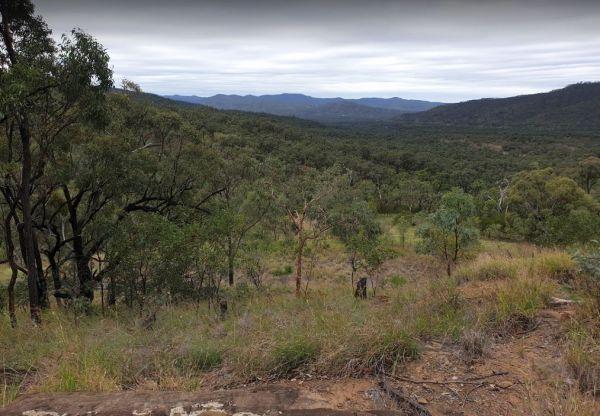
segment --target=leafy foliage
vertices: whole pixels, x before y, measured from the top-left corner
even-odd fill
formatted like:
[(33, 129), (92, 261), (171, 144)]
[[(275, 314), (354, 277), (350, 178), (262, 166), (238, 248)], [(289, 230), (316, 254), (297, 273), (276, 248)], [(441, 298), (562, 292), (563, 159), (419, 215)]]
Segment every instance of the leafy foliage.
[(478, 241), (479, 234), (474, 222), (475, 216), (475, 204), (472, 196), (459, 189), (455, 189), (443, 195), (439, 207), (417, 231), (418, 235), (421, 239), (420, 244), (420, 250), (438, 255), (446, 261), (448, 275), (450, 275), (452, 267), (465, 253), (468, 249), (473, 247)]

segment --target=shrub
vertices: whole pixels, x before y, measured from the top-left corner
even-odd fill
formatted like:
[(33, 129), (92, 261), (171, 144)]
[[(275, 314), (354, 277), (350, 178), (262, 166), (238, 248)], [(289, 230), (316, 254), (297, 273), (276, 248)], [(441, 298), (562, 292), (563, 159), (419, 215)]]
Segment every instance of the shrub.
[(305, 365), (316, 358), (319, 352), (319, 347), (317, 343), (311, 340), (301, 337), (297, 337), (284, 341), (277, 344), (272, 353), (273, 357), (273, 371), (280, 375), (288, 375), (299, 368)]
[(398, 275), (394, 275), (390, 277), (390, 283), (392, 287), (397, 288), (405, 285), (407, 281), (407, 279), (403, 276)]
[(595, 340), (586, 330), (580, 330), (570, 334), (571, 340), (567, 354), (567, 361), (573, 372), (579, 384), (581, 391), (585, 393), (589, 392), (595, 395), (600, 394), (600, 353), (598, 350), (598, 344), (599, 340)]
[(575, 277), (577, 270), (577, 265), (573, 259), (568, 253), (556, 251), (557, 252), (546, 252), (536, 257), (535, 264), (536, 272), (541, 276), (550, 278), (561, 283), (565, 283), (570, 281)]
[(209, 344), (202, 344), (190, 347), (175, 361), (176, 365), (179, 369), (184, 371), (188, 370), (194, 373), (197, 372), (207, 371), (222, 365), (223, 358), (221, 350)]
[(530, 329), (534, 327), (536, 322), (535, 318), (540, 309), (547, 305), (555, 288), (554, 284), (548, 280), (542, 279), (518, 279), (497, 287), (495, 291), (488, 300), (487, 309), (484, 314), (485, 319), (487, 323), (492, 329), (501, 334), (516, 332)]
[(582, 272), (579, 277), (579, 285), (586, 297), (590, 299), (591, 306), (595, 309), (595, 313), (600, 315), (600, 243), (596, 243), (584, 251), (576, 252), (575, 259), (581, 269)]
[(286, 276), (292, 274), (293, 270), (293, 267), (290, 265), (286, 265), (282, 267), (274, 270), (273, 269), (272, 274), (275, 276)]
[(401, 329), (392, 328), (391, 330), (380, 333), (373, 341), (371, 349), (367, 352), (366, 363), (368, 367), (376, 371), (381, 370), (393, 370), (398, 364), (402, 364), (408, 360), (416, 359), (419, 355), (419, 350), (417, 342), (406, 332)]

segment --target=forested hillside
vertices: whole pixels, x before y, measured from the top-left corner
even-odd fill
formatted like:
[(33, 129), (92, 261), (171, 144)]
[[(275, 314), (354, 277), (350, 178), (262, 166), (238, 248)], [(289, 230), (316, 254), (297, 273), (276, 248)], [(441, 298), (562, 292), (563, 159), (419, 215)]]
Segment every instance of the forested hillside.
[(598, 130), (600, 126), (600, 82), (589, 82), (571, 85), (551, 92), (498, 99), (483, 99), (445, 105), (417, 114), (403, 115), (398, 118), (399, 122), (442, 125), (495, 127), (506, 128), (535, 128), (547, 130), (557, 129), (574, 132)]
[[(592, 415), (598, 407), (600, 276), (598, 237), (600, 233), (600, 137), (598, 131), (552, 132), (551, 113), (564, 125), (593, 126), (597, 84), (581, 84), (541, 96), (509, 98), (505, 113), (486, 101), (439, 107), (424, 114), (448, 114), (465, 106), (484, 126), (424, 123), (373, 122), (381, 112), (398, 111), (347, 102), (325, 104), (338, 121), (362, 112), (362, 122), (330, 126), (299, 118), (220, 109), (176, 101), (144, 92), (136, 82), (124, 79), (116, 89), (108, 53), (94, 37), (77, 29), (56, 41), (30, 1), (0, 2), (0, 221), (2, 257), (0, 267), (0, 379), (4, 386), (0, 405), (14, 404), (7, 414), (28, 415), (35, 410), (20, 408), (23, 393), (48, 392), (39, 408), (66, 415), (65, 406), (79, 405), (78, 413), (98, 397), (65, 396), (53, 402), (53, 392), (171, 391), (283, 385), (287, 397), (298, 398), (304, 382), (320, 393), (334, 378), (342, 398), (327, 396), (311, 408), (355, 412), (345, 392), (351, 387), (363, 402), (357, 407), (382, 410), (372, 397), (393, 399), (385, 414), (402, 415), (408, 407), (424, 416), (430, 403), (453, 412), (509, 414), (517, 407), (525, 415), (540, 407), (545, 415), (569, 405), (573, 414)], [(239, 413), (233, 404), (211, 403), (197, 412)], [(499, 113), (507, 120), (527, 120), (527, 128), (494, 128)], [(136, 399), (113, 414), (140, 414)], [(174, 403), (171, 415), (197, 414)], [(107, 395), (99, 406), (124, 404)], [(163, 401), (141, 399), (166, 412)], [(541, 111), (515, 115), (536, 103)], [(444, 395), (449, 384), (456, 388), (451, 400)]]

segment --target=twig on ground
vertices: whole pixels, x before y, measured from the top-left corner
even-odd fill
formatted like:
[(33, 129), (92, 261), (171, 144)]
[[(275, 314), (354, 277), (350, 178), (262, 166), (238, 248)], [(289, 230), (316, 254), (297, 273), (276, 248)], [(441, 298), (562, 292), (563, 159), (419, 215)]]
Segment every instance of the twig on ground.
[[(441, 381), (419, 380), (411, 379), (407, 377), (391, 375), (386, 373), (385, 375), (396, 380), (401, 381), (407, 382), (415, 384), (431, 384), (435, 385), (456, 384), (464, 384), (477, 385), (481, 383), (481, 381), (474, 381), (476, 380), (481, 380), (477, 378), (466, 380), (449, 380)], [(483, 377), (485, 378), (492, 377), (496, 375), (505, 375), (503, 374), (493, 374)]]
[(506, 371), (498, 372), (494, 371), (491, 373), (486, 375), (471, 377), (468, 378), (467, 381), (472, 381), (481, 380), (497, 376), (502, 376), (510, 374)]
[(405, 395), (404, 393), (397, 389), (392, 388), (387, 382), (383, 376), (379, 382), (380, 388), (389, 396), (397, 402), (400, 406), (404, 407), (408, 407), (410, 412), (411, 412), (411, 416), (432, 416), (432, 414), (423, 406), (419, 404)]
[(476, 390), (484, 386), (487, 383), (481, 382), (468, 391), (463, 398), (461, 406), (464, 407), (468, 399), (469, 395), (475, 391)]

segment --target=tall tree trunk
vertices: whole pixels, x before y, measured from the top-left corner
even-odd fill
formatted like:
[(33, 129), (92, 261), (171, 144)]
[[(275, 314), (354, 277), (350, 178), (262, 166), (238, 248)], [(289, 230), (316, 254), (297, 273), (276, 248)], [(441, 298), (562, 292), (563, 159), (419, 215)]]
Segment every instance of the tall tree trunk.
[(357, 255), (356, 251), (353, 251), (350, 258), (351, 272), (351, 285), (353, 289), (354, 287), (354, 279), (357, 269), (356, 261), (357, 259)]
[(89, 266), (89, 259), (83, 252), (79, 252), (75, 250), (76, 263), (77, 271), (77, 275), (79, 283), (79, 293), (91, 302), (94, 298), (94, 285), (93, 278), (91, 270)]
[(114, 279), (113, 275), (112, 277), (111, 275), (109, 279), (108, 298), (108, 305), (113, 307), (116, 303), (116, 287)]
[(30, 313), (32, 322), (36, 325), (41, 324), (41, 319), (39, 293), (39, 279), (35, 253), (35, 235), (33, 229), (30, 197), (31, 185), (31, 170), (32, 166), (31, 153), (30, 134), (27, 116), (22, 113), (19, 117), (19, 130), (21, 138), (22, 154), (21, 191), (21, 200), (23, 216), (23, 235), (27, 275), (29, 297)]
[[(27, 276), (28, 282), (30, 311), (32, 322), (36, 325), (41, 324), (41, 317), (38, 294), (38, 276), (33, 243), (35, 237), (32, 224), (32, 218), (30, 197), (31, 187), (31, 171), (32, 167), (31, 154), (31, 140), (27, 114), (20, 111), (17, 115), (22, 150), (21, 173), (21, 184), (20, 193), (23, 216), (23, 239), (25, 242)], [(11, 19), (6, 2), (0, 2), (0, 12), (2, 16), (2, 35), (8, 57), (12, 66), (17, 65), (17, 55), (13, 43), (13, 37), (11, 27)]]
[[(62, 287), (60, 276), (60, 270), (57, 262), (56, 261), (56, 251), (49, 251), (47, 254), (49, 264), (52, 278), (53, 281), (54, 293), (57, 294), (61, 291)], [(56, 302), (60, 307), (61, 303), (61, 298), (56, 296), (55, 297)]]
[(38, 277), (38, 298), (42, 309), (46, 309), (50, 306), (48, 294), (48, 287), (43, 268), (43, 266), (38, 244), (36, 239), (34, 239), (34, 251), (36, 262), (37, 271)]
[(228, 268), (228, 280), (229, 286), (233, 286), (234, 282), (234, 255), (233, 244), (231, 235), (229, 235), (228, 238), (227, 246)]
[(73, 253), (76, 265), (76, 272), (79, 285), (79, 295), (85, 297), (91, 302), (94, 298), (94, 291), (92, 273), (89, 264), (90, 260), (90, 256), (85, 253), (83, 238), (81, 234), (80, 226), (78, 221), (77, 206), (79, 203), (81, 194), (72, 199), (67, 186), (63, 186), (62, 189), (66, 200), (69, 213), (69, 221), (71, 228), (73, 243)]
[(15, 328), (17, 324), (14, 289), (18, 275), (18, 268), (14, 256), (14, 244), (12, 240), (11, 219), (12, 213), (6, 217), (4, 222), (5, 234), (5, 250), (7, 258), (11, 271), (11, 277), (7, 288), (8, 296), (8, 308), (10, 321), (13, 328)]
[(296, 289), (295, 292), (296, 296), (299, 297), (301, 293), (302, 271), (302, 262), (304, 249), (306, 241), (300, 234), (298, 240), (298, 247), (295, 265), (296, 265), (295, 276)]

